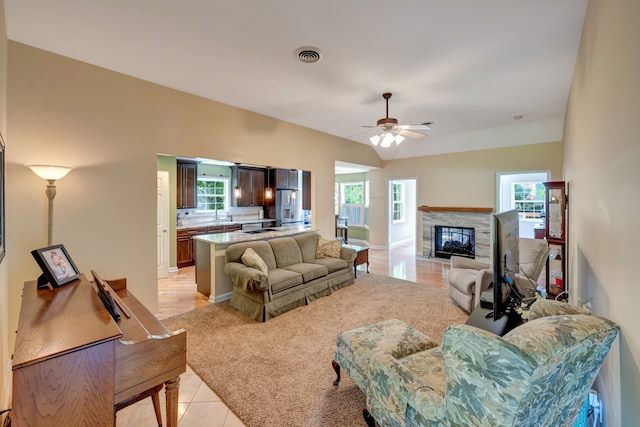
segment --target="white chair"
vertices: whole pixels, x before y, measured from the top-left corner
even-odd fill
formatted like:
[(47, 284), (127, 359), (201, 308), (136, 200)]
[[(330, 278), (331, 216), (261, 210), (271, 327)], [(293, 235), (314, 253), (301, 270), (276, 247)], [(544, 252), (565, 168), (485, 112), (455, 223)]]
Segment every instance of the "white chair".
[[(470, 313), (479, 302), (481, 293), (490, 288), (492, 281), (492, 270), (490, 264), (467, 258), (452, 255), (450, 259), (450, 269), (448, 275), (448, 294), (461, 308)], [(519, 238), (519, 254), (520, 270), (516, 277), (516, 286), (521, 289), (537, 287), (537, 281), (545, 265), (549, 252), (548, 241), (540, 239)]]

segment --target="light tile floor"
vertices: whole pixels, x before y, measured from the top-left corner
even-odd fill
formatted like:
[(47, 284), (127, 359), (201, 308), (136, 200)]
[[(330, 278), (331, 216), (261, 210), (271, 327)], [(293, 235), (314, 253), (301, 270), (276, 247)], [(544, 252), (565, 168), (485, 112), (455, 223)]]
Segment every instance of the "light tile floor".
[[(234, 414), (228, 408), (220, 399), (200, 378), (191, 368), (187, 367), (186, 373), (180, 376), (178, 426), (183, 427), (245, 427), (244, 423)], [(117, 427), (157, 427), (155, 415), (151, 399), (147, 398), (135, 404), (123, 409), (117, 413)], [(163, 419), (163, 426), (166, 426), (165, 400), (164, 391), (160, 395)]]

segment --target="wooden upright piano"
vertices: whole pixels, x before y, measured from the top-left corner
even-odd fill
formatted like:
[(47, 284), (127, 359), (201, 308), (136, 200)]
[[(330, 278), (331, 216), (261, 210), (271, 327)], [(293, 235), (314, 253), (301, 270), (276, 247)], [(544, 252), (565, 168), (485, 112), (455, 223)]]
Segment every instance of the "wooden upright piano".
[(115, 426), (115, 406), (159, 385), (165, 384), (166, 396), (166, 417), (168, 426), (177, 426), (179, 374), (186, 372), (186, 334), (184, 330), (171, 332), (126, 289), (126, 280), (109, 281), (111, 293), (120, 311), (121, 319), (117, 322), (112, 318), (95, 291), (94, 285), (83, 275), (78, 279), (55, 289), (38, 289), (36, 281), (26, 282), (24, 286), (13, 360), (13, 399), (12, 426)]

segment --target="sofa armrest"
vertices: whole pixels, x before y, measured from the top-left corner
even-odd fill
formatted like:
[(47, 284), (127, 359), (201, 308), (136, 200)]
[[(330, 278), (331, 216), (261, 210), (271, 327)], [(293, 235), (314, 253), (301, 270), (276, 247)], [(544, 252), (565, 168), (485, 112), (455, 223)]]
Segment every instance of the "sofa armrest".
[(348, 262), (350, 266), (351, 265), (352, 265), (355, 260), (356, 256), (356, 250), (351, 248), (348, 248), (343, 246), (341, 249), (341, 258)]
[(489, 269), (490, 265), (487, 263), (468, 258), (464, 257), (456, 256), (450, 256), (450, 268), (461, 268), (479, 270), (485, 269)]
[(488, 269), (484, 269), (479, 271), (476, 279), (476, 286), (474, 298), (474, 308), (480, 303), (480, 298), (482, 293), (490, 288), (492, 284), (493, 278), (493, 271)]
[(224, 269), (225, 273), (229, 275), (232, 281), (233, 285), (247, 292), (255, 292), (268, 290), (270, 287), (270, 283), (268, 275), (264, 274), (259, 270), (237, 262), (226, 262)]

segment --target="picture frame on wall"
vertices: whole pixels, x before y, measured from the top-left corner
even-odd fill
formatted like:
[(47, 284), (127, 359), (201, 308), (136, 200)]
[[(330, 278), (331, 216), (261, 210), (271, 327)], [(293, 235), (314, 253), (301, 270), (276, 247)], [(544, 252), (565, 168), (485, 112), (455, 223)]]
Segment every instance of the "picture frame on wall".
[(51, 246), (34, 250), (31, 253), (34, 258), (41, 269), (43, 273), (38, 279), (38, 288), (45, 288), (48, 284), (55, 289), (80, 277), (80, 273), (64, 246), (61, 244)]

